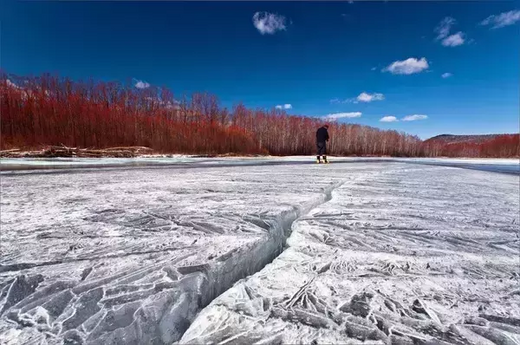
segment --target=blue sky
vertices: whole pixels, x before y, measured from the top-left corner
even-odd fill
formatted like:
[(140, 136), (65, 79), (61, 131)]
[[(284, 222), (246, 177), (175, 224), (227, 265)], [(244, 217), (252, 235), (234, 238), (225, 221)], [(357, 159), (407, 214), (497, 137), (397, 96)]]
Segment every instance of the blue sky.
[(131, 78), (155, 85), (167, 86), (176, 94), (206, 91), (216, 94), (224, 105), (229, 107), (240, 101), (250, 107), (269, 108), (290, 103), (289, 114), (316, 116), (334, 115), (340, 121), (403, 131), (425, 138), (442, 133), (465, 134), (478, 133), (519, 132), (520, 22), (520, 1), (416, 2), (399, 1), (341, 2), (127, 2), (73, 2), (15, 1), (5, 0), (0, 5), (1, 33), (1, 67), (9, 73), (25, 75), (49, 72), (78, 79), (127, 80)]

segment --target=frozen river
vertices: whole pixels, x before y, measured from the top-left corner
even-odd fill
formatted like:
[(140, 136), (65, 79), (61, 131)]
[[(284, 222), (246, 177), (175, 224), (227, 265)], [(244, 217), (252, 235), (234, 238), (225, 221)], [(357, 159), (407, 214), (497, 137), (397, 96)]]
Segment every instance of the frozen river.
[[(202, 168), (226, 166), (248, 166), (309, 165), (314, 164), (312, 157), (304, 156), (280, 157), (206, 158), (193, 156), (176, 155), (167, 157), (107, 158), (101, 159), (79, 158), (60, 158), (38, 159), (33, 158), (19, 159), (0, 159), (0, 169), (3, 173), (22, 172), (36, 172), (75, 171), (79, 169), (83, 171), (90, 169), (106, 169), (115, 168), (119, 169), (140, 167), (173, 168)], [(457, 159), (435, 158), (409, 158), (349, 157), (332, 157), (333, 163), (349, 163), (400, 162), (461, 168), (520, 175), (520, 159)]]
[[(329, 165), (310, 165), (302, 158), (201, 159), (179, 157), (148, 160), (88, 160), (18, 161), (1, 160), (0, 344), (128, 344), (217, 343), (229, 344), (274, 343), (307, 343), (428, 344), (516, 344), (520, 341), (519, 236), (519, 189), (518, 160), (473, 162), (376, 159), (339, 159)], [(479, 166), (506, 165), (495, 172), (473, 170)]]

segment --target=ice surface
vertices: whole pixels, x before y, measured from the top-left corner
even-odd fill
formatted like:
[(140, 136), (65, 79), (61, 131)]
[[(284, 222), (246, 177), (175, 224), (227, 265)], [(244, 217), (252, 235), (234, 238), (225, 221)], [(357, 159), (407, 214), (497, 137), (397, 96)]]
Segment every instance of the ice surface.
[(451, 167), (457, 167), (476, 170), (495, 172), (520, 175), (520, 159), (496, 159), (482, 158), (478, 159), (458, 158), (407, 158), (405, 159), (394, 159), (397, 161), (403, 162), (424, 164)]
[(445, 163), (468, 164), (491, 165), (520, 165), (520, 159), (516, 158), (407, 158), (405, 159), (399, 159), (400, 161), (417, 162)]
[(327, 199), (329, 191), (341, 180), (336, 176), (314, 176), (303, 169), (282, 169), (275, 171), (268, 167), (249, 167), (245, 170), (224, 167), (201, 169), (136, 169), (45, 174), (2, 175), (0, 286), (0, 338), (12, 339), (11, 343), (31, 343), (42, 340), (51, 343), (61, 343), (63, 339), (93, 344), (116, 343), (170, 343), (179, 339), (199, 310), (239, 279), (258, 271), (281, 251), (287, 230), (294, 219)]
[[(112, 168), (119, 169), (129, 167), (202, 167), (267, 165), (294, 164), (313, 164), (312, 157), (302, 156), (268, 157), (264, 156), (252, 157), (230, 157), (208, 158), (185, 155), (147, 155), (134, 158), (30, 158), (0, 159), (0, 168), (1, 174), (12, 174), (16, 172), (22, 173), (41, 172), (48, 170), (72, 171), (78, 169), (95, 168)], [(401, 162), (467, 168), (486, 171), (511, 173), (520, 175), (520, 159), (498, 159), (434, 158), (399, 158), (377, 157), (332, 157), (333, 161), (337, 163), (384, 162)]]
[[(1, 175), (0, 292), (0, 344), (114, 344), (235, 343), (360, 342), (426, 343), (432, 337), (450, 343), (515, 343), (520, 333), (518, 270), (518, 176), (380, 160), (344, 159), (348, 164), (315, 165), (289, 164), (303, 160), (295, 157), (275, 160), (289, 163), (279, 165), (237, 166), (246, 160), (226, 160), (220, 168), (211, 163), (192, 163), (199, 168), (178, 168), (78, 169), (73, 173), (64, 172)], [(292, 228), (285, 252), (281, 251)]]
[(181, 343), (291, 343), (303, 343), (438, 344), (516, 344), (520, 343), (519, 227), (518, 177), (465, 170), (411, 165), (406, 168), (395, 164), (374, 174), (360, 168), (349, 167), (344, 173), (350, 177), (343, 185), (332, 192), (332, 200), (317, 207), (294, 223), (287, 249), (269, 265), (256, 274), (238, 283), (204, 309), (181, 339)]
[[(126, 167), (163, 166), (170, 167), (174, 166), (193, 167), (198, 165), (205, 166), (216, 166), (263, 165), (261, 164), (270, 165), (284, 163), (313, 163), (313, 160), (306, 156), (271, 157), (267, 156), (249, 157), (227, 157), (211, 158), (183, 155), (171, 155), (167, 156), (155, 155), (149, 155), (132, 158), (0, 158), (0, 169), (3, 173), (15, 171), (29, 171), (49, 169), (119, 168)], [(372, 160), (380, 158), (338, 157), (333, 159), (337, 162), (348, 162)]]

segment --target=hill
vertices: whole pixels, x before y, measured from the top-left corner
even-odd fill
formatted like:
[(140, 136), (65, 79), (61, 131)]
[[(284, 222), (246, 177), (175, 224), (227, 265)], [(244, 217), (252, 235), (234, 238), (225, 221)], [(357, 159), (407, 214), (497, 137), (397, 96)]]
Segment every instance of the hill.
[(445, 134), (441, 134), (428, 139), (423, 142), (426, 143), (433, 143), (433, 142), (446, 144), (463, 143), (481, 143), (495, 138), (501, 135), (509, 135), (507, 134), (496, 134), (474, 135), (461, 135)]
[(506, 157), (519, 157), (520, 153), (520, 134), (498, 134), (476, 135), (462, 135), (442, 134), (426, 140), (422, 143), (422, 148), (425, 155), (433, 157), (439, 156), (452, 157), (487, 157), (491, 158)]

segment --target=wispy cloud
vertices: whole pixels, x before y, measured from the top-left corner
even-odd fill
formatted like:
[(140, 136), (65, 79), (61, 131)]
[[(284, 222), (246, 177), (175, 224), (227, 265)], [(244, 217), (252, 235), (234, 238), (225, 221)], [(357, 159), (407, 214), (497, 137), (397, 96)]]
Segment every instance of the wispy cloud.
[(144, 81), (138, 80), (134, 85), (136, 88), (141, 89), (149, 88), (151, 85), (148, 83)]
[(448, 73), (444, 73), (440, 76), (445, 79), (451, 77), (452, 75), (452, 73), (446, 72)]
[(403, 119), (402, 117), (402, 121), (409, 121), (424, 120), (428, 118), (428, 116), (426, 115), (411, 115), (407, 116), (406, 115)]
[(442, 45), (448, 47), (454, 47), (459, 46), (464, 44), (465, 40), (465, 35), (464, 33), (459, 31), (455, 34), (451, 35), (447, 37), (442, 40)]
[(331, 99), (330, 102), (332, 104), (341, 104), (354, 103), (358, 103), (357, 98), (351, 98), (345, 99), (333, 98), (335, 99)]
[(371, 94), (364, 92), (361, 93), (361, 94), (357, 96), (356, 100), (360, 102), (365, 102), (380, 101), (384, 100), (384, 95), (381, 93), (375, 93)]
[(371, 70), (374, 71), (378, 68), (376, 67), (372, 67)]
[(277, 31), (286, 30), (285, 21), (285, 17), (280, 15), (266, 12), (256, 12), (253, 17), (253, 23), (256, 28), (262, 35), (267, 34), (273, 34), (277, 32)]
[(480, 24), (484, 26), (492, 25), (492, 29), (501, 28), (507, 26), (512, 25), (520, 21), (520, 10), (514, 10), (502, 13), (498, 15), (492, 15), (485, 19)]
[(374, 101), (381, 101), (385, 99), (384, 95), (381, 93), (375, 93), (371, 94), (369, 93), (363, 92), (354, 98), (350, 98), (342, 100), (337, 98), (330, 100), (331, 105), (332, 104), (338, 104), (353, 103), (358, 104), (356, 103), (363, 102), (368, 103)]
[(381, 121), (379, 122), (398, 122), (399, 120), (394, 116), (385, 116), (379, 120)]
[(451, 17), (445, 17), (434, 30), (437, 34), (436, 40), (441, 40), (442, 45), (446, 47), (454, 47), (459, 46), (465, 43), (465, 34), (461, 31), (454, 34), (450, 34), (452, 27), (456, 24), (456, 20)]
[(337, 113), (329, 114), (323, 117), (324, 119), (329, 120), (335, 120), (343, 118), (358, 118), (362, 116), (362, 113), (360, 112), (344, 112), (340, 113)]
[(292, 109), (292, 105), (290, 104), (286, 104), (282, 105), (276, 105), (276, 107), (274, 108), (279, 109), (283, 109), (285, 110)]
[(401, 61), (396, 61), (391, 64), (382, 70), (384, 72), (389, 72), (393, 74), (399, 74), (408, 75), (421, 72), (429, 68), (428, 61), (424, 57), (420, 59), (411, 58)]
[(437, 40), (440, 40), (446, 38), (449, 34), (452, 27), (452, 26), (456, 24), (456, 20), (454, 18), (450, 17), (445, 17), (435, 29), (435, 31), (438, 35), (437, 36)]

